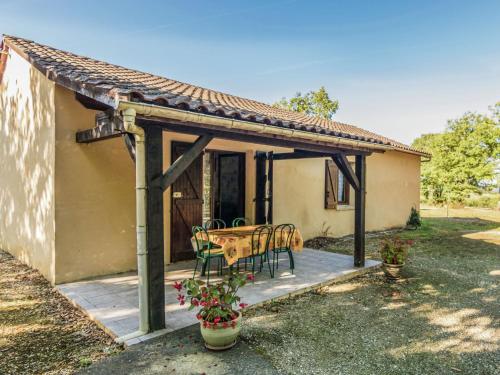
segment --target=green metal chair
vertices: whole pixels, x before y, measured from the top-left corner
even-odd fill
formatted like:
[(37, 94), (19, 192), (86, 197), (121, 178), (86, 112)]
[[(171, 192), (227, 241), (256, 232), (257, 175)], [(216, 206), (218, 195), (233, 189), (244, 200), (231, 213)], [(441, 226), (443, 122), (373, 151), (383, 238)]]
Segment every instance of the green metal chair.
[(218, 275), (222, 274), (222, 268), (224, 256), (221, 246), (217, 245), (210, 241), (206, 229), (200, 226), (192, 226), (192, 232), (196, 248), (196, 263), (193, 274), (193, 280), (195, 277), (198, 265), (200, 260), (202, 261), (202, 267), (201, 276), (207, 275), (207, 284), (209, 284), (211, 266), (211, 259), (216, 259), (218, 263), (217, 272)]
[(239, 218), (235, 218), (232, 222), (232, 227), (236, 227), (243, 226), (251, 225), (251, 223), (250, 219), (242, 217), (237, 217)]
[(263, 268), (263, 264), (266, 258), (271, 276), (272, 278), (274, 275), (271, 269), (268, 252), (269, 250), (269, 246), (273, 232), (272, 226), (268, 225), (263, 225), (258, 227), (253, 231), (251, 239), (251, 248), (252, 254), (244, 260), (251, 259), (252, 265), (252, 275), (255, 275), (255, 268), (256, 262), (260, 257), (260, 265), (259, 272), (261, 272)]
[(203, 226), (206, 230), (215, 229), (225, 229), (226, 227), (226, 223), (221, 219), (215, 219), (211, 220), (207, 220), (204, 224)]
[(272, 273), (274, 278), (274, 272), (279, 266), (279, 254), (284, 253), (288, 253), (290, 265), (290, 268), (293, 275), (294, 269), (294, 261), (292, 252), (291, 247), (293, 237), (295, 230), (295, 226), (292, 224), (280, 224), (275, 227), (274, 232), (272, 244), (270, 250), (273, 254), (273, 271)]

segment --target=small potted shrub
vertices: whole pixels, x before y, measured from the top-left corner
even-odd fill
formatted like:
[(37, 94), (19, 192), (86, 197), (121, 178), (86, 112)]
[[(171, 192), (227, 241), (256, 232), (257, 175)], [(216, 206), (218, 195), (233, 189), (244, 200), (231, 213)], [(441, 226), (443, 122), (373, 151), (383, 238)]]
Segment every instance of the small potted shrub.
[(421, 225), (421, 219), (419, 211), (414, 207), (412, 207), (411, 210), (409, 217), (406, 224), (406, 228), (409, 229), (414, 230), (418, 229)]
[(413, 240), (403, 240), (398, 237), (393, 238), (386, 238), (381, 241), (380, 248), (380, 253), (383, 263), (383, 269), (388, 279), (393, 280), (399, 279), (401, 270), (405, 263), (408, 255), (408, 250), (413, 244)]
[(187, 279), (181, 282), (175, 282), (173, 286), (179, 293), (177, 298), (181, 306), (189, 302), (189, 310), (198, 309), (197, 318), (200, 322), (200, 329), (207, 348), (213, 350), (223, 350), (231, 348), (236, 344), (241, 328), (241, 312), (236, 310), (237, 306), (242, 309), (248, 305), (241, 302), (241, 298), (237, 295), (238, 290), (245, 285), (248, 280), (253, 280), (253, 275), (243, 275), (232, 273), (218, 283), (208, 285), (201, 280)]

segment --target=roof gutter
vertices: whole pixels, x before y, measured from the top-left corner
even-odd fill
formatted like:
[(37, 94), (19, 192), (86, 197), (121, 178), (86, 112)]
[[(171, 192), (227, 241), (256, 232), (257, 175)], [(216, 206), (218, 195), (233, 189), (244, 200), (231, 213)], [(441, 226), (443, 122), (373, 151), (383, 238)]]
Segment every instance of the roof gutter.
[(287, 128), (283, 128), (271, 125), (239, 120), (192, 112), (166, 107), (149, 104), (126, 101), (119, 101), (117, 110), (134, 109), (138, 115), (159, 117), (167, 119), (200, 124), (204, 124), (229, 129), (234, 129), (250, 131), (263, 134), (284, 136), (295, 139), (326, 142), (341, 146), (342, 145), (353, 147), (361, 147), (374, 150), (394, 150), (393, 146), (347, 139), (339, 137)]

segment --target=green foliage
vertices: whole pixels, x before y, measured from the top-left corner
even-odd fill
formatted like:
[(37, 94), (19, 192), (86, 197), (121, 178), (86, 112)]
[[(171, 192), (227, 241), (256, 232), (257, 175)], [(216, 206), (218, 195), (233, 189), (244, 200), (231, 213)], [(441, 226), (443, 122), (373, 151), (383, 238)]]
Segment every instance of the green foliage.
[(422, 226), (421, 225), (421, 219), (419, 211), (414, 207), (412, 207), (411, 210), (409, 217), (406, 224), (409, 226), (418, 227)]
[(413, 245), (413, 240), (403, 240), (397, 236), (393, 238), (385, 238), (381, 241), (380, 246), (380, 254), (382, 259), (384, 263), (398, 265), (404, 264), (407, 258), (408, 254), (408, 250), (411, 245)]
[(339, 107), (338, 100), (334, 100), (330, 99), (329, 94), (323, 86), (317, 91), (311, 91), (303, 95), (299, 91), (292, 99), (283, 98), (278, 102), (272, 105), (273, 106), (290, 110), (297, 112), (303, 113), (309, 116), (315, 116), (327, 119), (332, 119)]
[(422, 163), (422, 191), (424, 198), (435, 203), (443, 203), (462, 202), (473, 193), (479, 192), (481, 188), (494, 182), (495, 170), (500, 162), (500, 101), (492, 108), (489, 116), (470, 112), (458, 119), (449, 121), (446, 131), (440, 134), (425, 134), (413, 142), (413, 147), (417, 148), (432, 154), (432, 160)]
[(467, 199), (464, 201), (464, 205), (469, 207), (492, 208), (497, 208), (498, 204), (499, 200), (500, 202), (500, 197), (497, 193), (497, 195), (485, 195), (477, 197), (471, 197)]
[[(244, 308), (246, 304), (240, 302), (240, 298), (237, 294), (239, 288), (245, 285), (248, 280), (253, 280), (253, 275), (246, 276), (231, 272), (226, 278), (214, 284), (205, 284), (202, 280), (186, 279), (181, 283), (175, 282), (173, 286), (179, 293), (177, 298), (180, 304), (184, 306), (186, 297), (187, 297), (190, 303), (189, 310), (199, 308), (197, 315), (198, 319), (203, 321), (204, 326), (214, 328), (219, 326), (226, 327), (235, 325), (235, 320), (238, 315), (233, 306), (239, 305), (240, 308)], [(186, 294), (181, 293), (185, 288)]]

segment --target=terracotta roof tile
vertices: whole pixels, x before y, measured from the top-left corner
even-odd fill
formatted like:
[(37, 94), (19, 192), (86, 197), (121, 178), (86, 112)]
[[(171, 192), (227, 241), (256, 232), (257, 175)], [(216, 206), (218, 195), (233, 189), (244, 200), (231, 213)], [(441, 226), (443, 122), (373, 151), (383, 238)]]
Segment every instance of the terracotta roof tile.
[(63, 51), (28, 40), (16, 37), (4, 35), (3, 40), (6, 45), (13, 48), (23, 55), (40, 70), (50, 78), (58, 82), (62, 81), (84, 86), (87, 91), (97, 91), (109, 96), (110, 103), (116, 94), (131, 96), (142, 101), (162, 105), (187, 107), (191, 110), (206, 112), (220, 116), (227, 116), (266, 123), (277, 126), (284, 126), (375, 143), (390, 145), (399, 150), (424, 154), (401, 143), (363, 129), (336, 121), (313, 117), (279, 108), (263, 103), (180, 82), (170, 79), (126, 68)]

